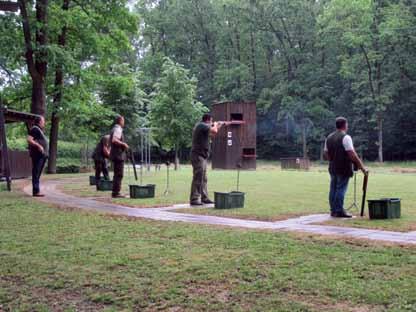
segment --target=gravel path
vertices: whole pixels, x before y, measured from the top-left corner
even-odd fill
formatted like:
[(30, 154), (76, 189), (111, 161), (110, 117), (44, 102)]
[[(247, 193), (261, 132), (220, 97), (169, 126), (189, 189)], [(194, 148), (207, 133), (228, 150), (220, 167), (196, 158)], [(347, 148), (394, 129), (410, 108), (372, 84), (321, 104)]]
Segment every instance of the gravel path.
[[(416, 244), (416, 232), (407, 232), (409, 233), (343, 227), (324, 225), (315, 225), (319, 223), (332, 219), (328, 214), (319, 214), (299, 217), (281, 221), (272, 222), (249, 220), (212, 216), (173, 212), (172, 210), (189, 207), (189, 205), (176, 205), (168, 207), (158, 208), (132, 208), (116, 204), (109, 203), (105, 203), (89, 198), (81, 198), (64, 193), (56, 187), (65, 181), (61, 180), (49, 180), (42, 183), (42, 190), (47, 196), (38, 200), (55, 204), (78, 208), (86, 210), (150, 219), (160, 221), (173, 221), (234, 227), (253, 229), (279, 230), (309, 233), (324, 235), (339, 236), (389, 242), (393, 243)], [(27, 194), (31, 194), (31, 186), (29, 185), (23, 189)]]

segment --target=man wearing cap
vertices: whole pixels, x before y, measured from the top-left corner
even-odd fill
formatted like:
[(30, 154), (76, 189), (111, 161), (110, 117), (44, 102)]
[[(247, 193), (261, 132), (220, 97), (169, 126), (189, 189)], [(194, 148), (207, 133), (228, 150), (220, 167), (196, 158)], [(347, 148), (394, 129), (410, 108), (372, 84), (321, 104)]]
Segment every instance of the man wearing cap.
[(124, 116), (117, 115), (115, 119), (114, 125), (111, 132), (110, 137), (111, 150), (110, 151), (110, 158), (113, 163), (114, 175), (113, 179), (112, 198), (124, 198), (124, 196), (120, 194), (121, 190), (122, 182), (124, 170), (124, 163), (126, 156), (126, 151), (130, 148), (124, 141), (123, 129), (125, 124)]
[(350, 218), (353, 217), (344, 210), (344, 198), (348, 186), (349, 180), (353, 175), (353, 163), (367, 176), (368, 172), (363, 163), (355, 151), (352, 139), (347, 133), (348, 129), (348, 123), (346, 118), (342, 117), (337, 117), (335, 123), (336, 127), (336, 131), (332, 133), (327, 137), (324, 150), (325, 158), (329, 161), (330, 185), (329, 199), (331, 214), (332, 217), (343, 218)]

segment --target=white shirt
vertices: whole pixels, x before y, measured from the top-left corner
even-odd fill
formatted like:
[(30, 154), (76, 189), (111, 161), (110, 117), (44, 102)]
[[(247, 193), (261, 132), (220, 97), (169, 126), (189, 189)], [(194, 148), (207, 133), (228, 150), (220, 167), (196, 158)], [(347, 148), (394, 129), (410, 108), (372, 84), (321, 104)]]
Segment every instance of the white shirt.
[[(353, 151), (354, 149), (353, 142), (351, 136), (347, 135), (345, 135), (342, 142), (344, 147), (345, 151)], [(327, 146), (327, 141), (325, 141), (325, 145), (324, 150), (326, 152), (328, 151)]]
[(123, 130), (121, 126), (117, 124), (117, 125), (114, 126), (113, 134), (113, 138), (115, 138), (119, 140), (121, 140), (122, 136)]

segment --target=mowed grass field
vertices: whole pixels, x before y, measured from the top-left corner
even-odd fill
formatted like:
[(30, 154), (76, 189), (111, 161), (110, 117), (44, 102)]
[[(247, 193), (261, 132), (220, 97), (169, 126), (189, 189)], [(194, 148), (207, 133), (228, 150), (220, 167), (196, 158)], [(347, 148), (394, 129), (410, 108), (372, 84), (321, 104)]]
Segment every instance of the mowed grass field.
[[(204, 208), (186, 209), (187, 212), (239, 218), (265, 220), (279, 220), (297, 216), (318, 213), (328, 213), (328, 199), (329, 177), (326, 166), (315, 166), (309, 171), (282, 171), (277, 163), (260, 163), (257, 171), (240, 171), (240, 190), (246, 193), (245, 207), (241, 209), (220, 210), (211, 208)], [(385, 197), (402, 198), (402, 218), (394, 220), (383, 220), (379, 221), (357, 218), (350, 220), (335, 220), (329, 222), (340, 225), (403, 231), (416, 231), (416, 164), (410, 163), (391, 164), (387, 163), (381, 166), (376, 164), (370, 164), (370, 175), (368, 188), (367, 199), (375, 199)], [(166, 169), (163, 165), (161, 171), (146, 172), (143, 179), (144, 183), (156, 184), (156, 197), (152, 199), (121, 199), (113, 202), (139, 207), (160, 206), (189, 202), (189, 196), (192, 173), (190, 166), (181, 166), (179, 171), (170, 170), (170, 192), (167, 196), (163, 195), (166, 183)], [(214, 191), (226, 192), (236, 190), (237, 171), (208, 170), (209, 190), (212, 200)], [(82, 196), (92, 196), (110, 198), (110, 193), (96, 192), (93, 187), (88, 186), (88, 177), (84, 177), (81, 182), (71, 183), (63, 187), (65, 191)], [(124, 192), (128, 195), (128, 183), (134, 183), (132, 169), (128, 168), (125, 173)], [(357, 203), (361, 206), (362, 173), (357, 173)], [(346, 198), (345, 207), (349, 207), (353, 200), (353, 179), (351, 179), (348, 192)], [(358, 216), (358, 209), (350, 211)]]
[(280, 232), (250, 231), (181, 223), (157, 222), (108, 216), (95, 213), (91, 214), (69, 209), (65, 210), (40, 203), (18, 192), (10, 193), (2, 192), (0, 208), (0, 311), (296, 311), (416, 311), (416, 249), (412, 247), (391, 246), (352, 240), (326, 238)]

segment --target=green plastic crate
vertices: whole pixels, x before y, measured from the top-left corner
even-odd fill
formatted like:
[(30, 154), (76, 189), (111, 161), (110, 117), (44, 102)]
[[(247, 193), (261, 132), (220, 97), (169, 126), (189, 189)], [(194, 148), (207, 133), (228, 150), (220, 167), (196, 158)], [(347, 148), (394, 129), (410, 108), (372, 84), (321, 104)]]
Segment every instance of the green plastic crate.
[(152, 184), (148, 184), (146, 185), (129, 185), (130, 193), (130, 198), (154, 198), (155, 196), (155, 189), (156, 185)]
[(214, 192), (214, 196), (215, 208), (218, 209), (244, 208), (245, 193), (241, 192), (234, 191), (232, 192), (226, 193), (218, 192)]
[(401, 218), (401, 200), (398, 198), (383, 198), (376, 200), (368, 200), (369, 216), (370, 219), (386, 219)]
[(100, 180), (97, 186), (97, 190), (102, 191), (112, 191), (113, 183), (113, 181), (105, 180)]
[(95, 176), (89, 176), (89, 184), (92, 185), (96, 185), (96, 180)]

